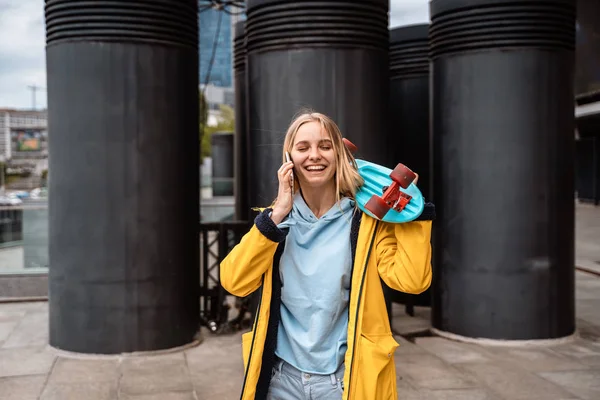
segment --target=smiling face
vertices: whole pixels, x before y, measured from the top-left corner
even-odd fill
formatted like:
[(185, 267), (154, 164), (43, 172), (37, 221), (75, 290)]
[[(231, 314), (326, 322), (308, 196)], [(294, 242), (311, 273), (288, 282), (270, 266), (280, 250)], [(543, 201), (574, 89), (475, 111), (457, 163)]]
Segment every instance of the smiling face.
[(336, 194), (336, 200), (340, 200), (342, 196), (353, 198), (359, 188), (363, 185), (364, 181), (358, 172), (358, 168), (354, 157), (345, 147), (340, 129), (330, 117), (318, 112), (308, 112), (299, 115), (292, 122), (287, 130), (282, 150), (282, 163), (286, 162), (286, 151), (289, 152), (294, 165), (294, 177), (295, 181), (294, 190), (301, 188), (334, 189)]
[(319, 188), (331, 185), (335, 185), (336, 161), (335, 153), (331, 137), (327, 131), (321, 127), (320, 123), (315, 121), (311, 121), (302, 124), (295, 135), (290, 154), (295, 167), (294, 170), (301, 187), (306, 187)]

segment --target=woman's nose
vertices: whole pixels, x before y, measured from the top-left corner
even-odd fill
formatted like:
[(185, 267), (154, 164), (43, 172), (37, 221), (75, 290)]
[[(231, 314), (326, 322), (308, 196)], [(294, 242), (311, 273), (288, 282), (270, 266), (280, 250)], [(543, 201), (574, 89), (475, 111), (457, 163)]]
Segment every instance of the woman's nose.
[(312, 148), (310, 151), (310, 152), (309, 156), (311, 160), (317, 160), (321, 158), (320, 153), (318, 149), (319, 148)]

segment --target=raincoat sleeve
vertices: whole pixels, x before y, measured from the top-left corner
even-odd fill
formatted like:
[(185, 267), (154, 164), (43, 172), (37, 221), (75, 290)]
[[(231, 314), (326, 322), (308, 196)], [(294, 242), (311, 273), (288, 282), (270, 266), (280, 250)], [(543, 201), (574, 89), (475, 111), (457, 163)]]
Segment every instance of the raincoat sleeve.
[(220, 281), (224, 289), (233, 295), (240, 297), (244, 297), (250, 294), (260, 287), (262, 275), (272, 266), (273, 258), (279, 243), (285, 239), (288, 231), (279, 229), (270, 218), (271, 209), (266, 209), (257, 216), (251, 229), (231, 251), (220, 264)]
[(420, 219), (411, 222), (398, 224), (386, 223), (381, 223), (377, 234), (376, 241), (377, 266), (380, 277), (391, 289), (412, 294), (420, 294), (429, 288), (432, 278), (431, 255), (431, 237), (432, 221), (435, 211), (432, 204), (428, 203)]

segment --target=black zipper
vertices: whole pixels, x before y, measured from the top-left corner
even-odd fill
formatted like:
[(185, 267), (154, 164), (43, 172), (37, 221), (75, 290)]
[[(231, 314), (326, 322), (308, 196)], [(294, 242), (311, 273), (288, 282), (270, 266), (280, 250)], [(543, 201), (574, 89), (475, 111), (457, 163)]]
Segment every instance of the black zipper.
[(256, 334), (258, 325), (258, 318), (260, 314), (261, 307), (264, 290), (264, 281), (265, 277), (263, 273), (261, 285), (261, 292), (255, 317), (255, 321), (253, 325), (253, 333), (250, 352), (248, 357), (248, 361), (246, 367), (246, 371), (244, 377), (241, 395), (240, 400), (242, 400), (245, 390), (246, 382), (250, 368), (251, 359), (253, 351)]
[(357, 343), (357, 332), (358, 320), (365, 277), (366, 277), (367, 266), (370, 256), (374, 241), (376, 236), (379, 220), (376, 223), (374, 231), (369, 247), (363, 271), (360, 284), (358, 298), (356, 314), (355, 320), (354, 333), (353, 350), (351, 359), (349, 381), (347, 385), (348, 389), (348, 395), (347, 399), (350, 400), (350, 393), (352, 378), (354, 359)]

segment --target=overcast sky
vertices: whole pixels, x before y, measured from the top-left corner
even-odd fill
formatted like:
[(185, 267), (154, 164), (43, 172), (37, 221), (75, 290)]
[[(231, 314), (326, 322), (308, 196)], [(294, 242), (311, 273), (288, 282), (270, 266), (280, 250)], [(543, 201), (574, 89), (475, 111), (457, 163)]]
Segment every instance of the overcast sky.
[[(28, 87), (34, 85), (46, 88), (45, 52), (44, 0), (0, 0), (0, 107), (21, 108), (30, 108), (32, 104), (32, 92)], [(429, 0), (390, 0), (390, 27), (429, 22), (428, 8)], [(36, 104), (38, 108), (46, 106), (46, 90), (39, 90), (36, 95)]]

